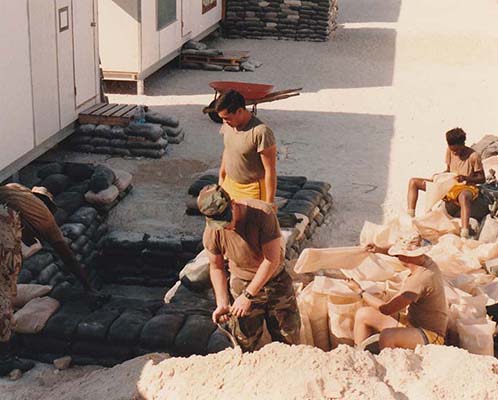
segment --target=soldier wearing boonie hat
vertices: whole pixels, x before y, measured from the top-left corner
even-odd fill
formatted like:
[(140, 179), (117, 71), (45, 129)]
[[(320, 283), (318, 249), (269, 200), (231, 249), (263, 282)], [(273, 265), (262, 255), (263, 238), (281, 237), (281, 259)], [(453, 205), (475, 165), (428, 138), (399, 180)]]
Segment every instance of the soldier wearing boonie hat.
[[(249, 199), (238, 201), (233, 201), (220, 185), (211, 185), (204, 188), (200, 193), (197, 200), (200, 212), (206, 216), (206, 226), (203, 237), (204, 246), (209, 256), (211, 279), (215, 293), (217, 306), (212, 316), (214, 323), (228, 323), (237, 341), (244, 351), (253, 351), (262, 335), (265, 319), (272, 340), (292, 344), (298, 343), (300, 326), (300, 320), (291, 279), (284, 269), (280, 227), (271, 205), (261, 200)], [(228, 259), (228, 265), (230, 273), (229, 285), (227, 285), (227, 275), (224, 265), (224, 258)]]
[(362, 297), (369, 306), (360, 308), (356, 313), (355, 317), (354, 334), (355, 344), (359, 345), (374, 333), (380, 332), (379, 345), (381, 349), (387, 347), (414, 348), (418, 345), (431, 344), (444, 344), (447, 329), (448, 317), (448, 308), (444, 288), (444, 283), (441, 272), (435, 263), (427, 254), (431, 248), (430, 244), (424, 241), (418, 232), (414, 232), (398, 239), (396, 243), (388, 249), (387, 254), (398, 258), (411, 273), (403, 283), (401, 289), (392, 299), (385, 303), (378, 298), (366, 292), (362, 292)]

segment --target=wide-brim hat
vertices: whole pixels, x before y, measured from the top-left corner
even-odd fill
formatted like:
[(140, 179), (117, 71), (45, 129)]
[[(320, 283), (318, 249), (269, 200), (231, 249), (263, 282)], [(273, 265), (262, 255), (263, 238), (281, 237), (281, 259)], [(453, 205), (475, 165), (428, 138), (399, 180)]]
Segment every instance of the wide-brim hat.
[(227, 192), (218, 185), (208, 185), (201, 190), (197, 199), (197, 202), (199, 210), (206, 218), (207, 226), (213, 229), (222, 229), (230, 224), (233, 216), (230, 197)]
[(429, 242), (423, 240), (419, 233), (406, 236), (400, 237), (393, 246), (389, 247), (388, 254), (392, 256), (398, 256), (400, 255), (408, 257), (417, 257), (425, 254), (432, 248)]
[(32, 193), (41, 200), (42, 200), (47, 207), (52, 213), (56, 212), (58, 207), (51, 192), (45, 187), (41, 186), (36, 186), (31, 189)]

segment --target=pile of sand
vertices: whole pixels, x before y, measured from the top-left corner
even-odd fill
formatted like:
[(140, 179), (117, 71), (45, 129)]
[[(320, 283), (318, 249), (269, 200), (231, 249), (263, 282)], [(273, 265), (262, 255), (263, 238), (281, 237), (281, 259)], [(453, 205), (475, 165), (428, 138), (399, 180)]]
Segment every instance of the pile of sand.
[(396, 349), (384, 351), (378, 357), (343, 345), (328, 353), (308, 346), (289, 346), (273, 343), (254, 353), (243, 354), (233, 349), (205, 357), (175, 358), (167, 359), (155, 365), (151, 362), (146, 363), (137, 386), (143, 399), (296, 399), (472, 399), (498, 399), (498, 362), (495, 358), (472, 355), (461, 349), (438, 346), (419, 347), (414, 351)]

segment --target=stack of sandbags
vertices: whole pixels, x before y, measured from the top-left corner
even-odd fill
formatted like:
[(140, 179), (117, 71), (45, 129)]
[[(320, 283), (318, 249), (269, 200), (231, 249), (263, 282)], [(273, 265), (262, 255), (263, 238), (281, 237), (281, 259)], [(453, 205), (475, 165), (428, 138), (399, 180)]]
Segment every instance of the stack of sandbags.
[(122, 284), (150, 286), (172, 286), (177, 280), (178, 273), (188, 261), (194, 259), (200, 248), (201, 239), (184, 235), (180, 236), (168, 235), (160, 236), (141, 233), (114, 231), (105, 236), (102, 242), (102, 254), (99, 258), (98, 263), (99, 274), (104, 281)]
[(66, 142), (68, 146), (71, 150), (88, 153), (107, 154), (115, 155), (125, 157), (136, 157), (161, 158), (166, 152), (168, 144), (179, 144), (184, 138), (185, 133), (179, 125), (178, 119), (174, 117), (165, 115), (152, 111), (145, 112), (145, 123), (140, 123), (133, 121), (126, 127), (118, 126), (85, 124), (78, 126), (75, 132)]
[(268, 0), (264, 1), (258, 0), (227, 0), (226, 17), (223, 26), (225, 36), (229, 38), (243, 38), (262, 39), (266, 38), (309, 41), (326, 41), (337, 26), (338, 0)]
[[(252, 72), (263, 64), (257, 61), (251, 61), (244, 59), (239, 64), (227, 65), (223, 65), (191, 60), (187, 61), (182, 61), (181, 67), (187, 69), (201, 69), (213, 71), (227, 71), (231, 72), (248, 71)], [(210, 48), (204, 43), (192, 40), (190, 40), (182, 46), (181, 54), (187, 56), (210, 57), (223, 56), (223, 51), (218, 49)]]
[[(317, 181), (309, 181), (305, 176), (277, 176), (277, 186), (276, 201), (278, 205), (278, 218), (286, 246), (286, 258), (290, 260), (297, 258), (305, 243), (306, 239), (310, 239), (318, 226), (323, 224), (332, 207), (332, 197), (329, 192), (331, 188), (329, 183)], [(196, 198), (203, 187), (218, 182), (217, 175), (206, 174), (197, 179), (189, 188), (188, 192), (191, 197), (186, 204), (186, 214), (191, 215), (199, 215)]]
[(108, 211), (113, 207), (128, 193), (131, 188), (132, 179), (132, 175), (125, 171), (119, 170), (114, 170), (102, 165), (98, 165), (96, 168), (89, 181), (88, 190), (85, 194), (85, 200), (96, 207)]

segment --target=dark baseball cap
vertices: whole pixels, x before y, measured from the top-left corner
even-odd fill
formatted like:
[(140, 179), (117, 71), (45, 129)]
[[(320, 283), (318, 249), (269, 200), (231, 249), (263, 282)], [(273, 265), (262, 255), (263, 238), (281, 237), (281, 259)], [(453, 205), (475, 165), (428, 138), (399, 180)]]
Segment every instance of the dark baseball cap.
[(211, 228), (216, 229), (222, 229), (230, 224), (232, 220), (232, 213), (231, 200), (229, 195), (220, 185), (208, 185), (203, 188), (199, 194), (197, 201), (198, 206), (201, 213), (206, 216), (207, 225)]

